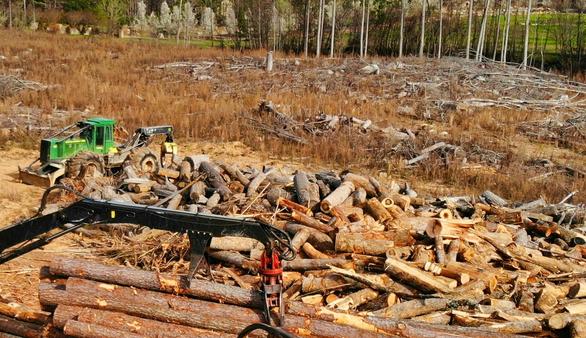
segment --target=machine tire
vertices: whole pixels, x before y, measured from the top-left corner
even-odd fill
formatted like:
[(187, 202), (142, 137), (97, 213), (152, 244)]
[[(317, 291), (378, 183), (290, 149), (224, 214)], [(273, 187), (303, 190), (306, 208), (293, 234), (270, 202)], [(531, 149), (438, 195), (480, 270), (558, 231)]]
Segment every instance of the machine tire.
[(128, 158), (135, 171), (145, 173), (155, 173), (159, 168), (159, 163), (157, 155), (153, 151), (146, 147), (143, 147), (132, 150)]
[(105, 165), (103, 157), (101, 155), (89, 152), (80, 152), (73, 157), (67, 161), (66, 167), (66, 171), (65, 176), (71, 178), (79, 177), (83, 178), (86, 177), (102, 177), (105, 173)]

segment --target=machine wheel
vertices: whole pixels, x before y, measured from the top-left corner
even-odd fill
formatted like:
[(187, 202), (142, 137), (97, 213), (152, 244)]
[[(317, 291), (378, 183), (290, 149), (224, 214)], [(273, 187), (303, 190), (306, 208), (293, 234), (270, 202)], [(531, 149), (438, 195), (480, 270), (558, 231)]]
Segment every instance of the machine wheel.
[(132, 150), (128, 158), (130, 162), (133, 167), (137, 172), (148, 173), (154, 173), (158, 170), (159, 166), (157, 155), (153, 151), (146, 147), (143, 147)]
[(67, 161), (66, 170), (66, 177), (74, 178), (77, 177), (81, 178), (90, 177), (102, 177), (105, 173), (105, 167), (104, 160), (102, 156), (94, 153), (88, 152), (81, 152), (76, 155)]

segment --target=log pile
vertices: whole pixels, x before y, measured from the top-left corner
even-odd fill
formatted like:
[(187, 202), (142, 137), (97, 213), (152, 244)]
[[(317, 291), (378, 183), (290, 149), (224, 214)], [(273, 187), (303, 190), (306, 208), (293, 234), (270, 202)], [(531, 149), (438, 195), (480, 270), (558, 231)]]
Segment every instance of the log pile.
[[(401, 188), (397, 183), (381, 184), (376, 178), (351, 172), (288, 172), (272, 167), (255, 168), (215, 162), (205, 155), (192, 155), (152, 174), (125, 170), (115, 178), (77, 180), (74, 186), (85, 195), (153, 205), (191, 212), (260, 217), (289, 233), (298, 255), (295, 260), (283, 263), (285, 295), (292, 324), (311, 318), (309, 331), (293, 331), (300, 335), (325, 336), (343, 329), (331, 325), (346, 325), (378, 335), (393, 334), (416, 336), (427, 331), (439, 335), (475, 329), (482, 331), (482, 336), (549, 332), (556, 333), (567, 332), (579, 337), (586, 312), (586, 281), (584, 214), (578, 206), (570, 210), (566, 201), (552, 206), (541, 200), (523, 204), (510, 202), (489, 191), (477, 196), (423, 198), (407, 186)], [(52, 291), (55, 300), (40, 298), (46, 305), (91, 307), (132, 316), (233, 334), (247, 323), (261, 320), (258, 310), (250, 310), (230, 323), (229, 309), (221, 306), (213, 316), (224, 317), (228, 322), (211, 327), (178, 314), (156, 313), (128, 307), (131, 302), (99, 308), (102, 297), (107, 305), (116, 299), (135, 296), (129, 287), (151, 290), (144, 295), (145, 309), (177, 301), (159, 292), (179, 293), (208, 302), (220, 302), (233, 306), (257, 308), (259, 284), (258, 269), (262, 243), (246, 238), (235, 237), (213, 238), (208, 254), (213, 278), (223, 284), (216, 287), (244, 291), (248, 298), (240, 299), (225, 292), (208, 295), (195, 290), (179, 290), (173, 276), (161, 280), (160, 273), (186, 273), (189, 256), (188, 241), (183, 235), (128, 227), (111, 232), (93, 231), (78, 238), (81, 244), (95, 248), (96, 252), (112, 258), (117, 263), (153, 271), (123, 270), (92, 278), (91, 263), (54, 261), (50, 267), (53, 275), (70, 278), (41, 288), (41, 293)], [(66, 333), (82, 335), (83, 322), (113, 314), (88, 312), (64, 328)], [(181, 309), (198, 312), (202, 303), (177, 305)], [(120, 297), (108, 298), (109, 289), (121, 291)], [(104, 186), (102, 182), (117, 182), (115, 187)], [(95, 280), (109, 284), (92, 284), (84, 279)], [(107, 332), (107, 327), (96, 326), (96, 330)], [(58, 267), (73, 263), (71, 268)]]

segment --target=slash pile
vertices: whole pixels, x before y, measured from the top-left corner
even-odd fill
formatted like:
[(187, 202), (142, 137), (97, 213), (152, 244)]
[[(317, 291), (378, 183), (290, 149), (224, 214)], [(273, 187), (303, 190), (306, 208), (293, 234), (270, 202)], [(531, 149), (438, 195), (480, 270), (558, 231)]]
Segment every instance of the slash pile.
[[(69, 179), (69, 184), (85, 195), (94, 198), (138, 203), (194, 212), (261, 218), (290, 233), (298, 258), (284, 263), (284, 297), (287, 304), (284, 328), (300, 336), (343, 337), (358, 336), (501, 336), (505, 334), (570, 333), (575, 337), (583, 336), (586, 326), (586, 264), (586, 237), (581, 233), (586, 221), (584, 208), (567, 203), (547, 204), (542, 199), (523, 204), (509, 202), (488, 191), (479, 196), (423, 198), (406, 185), (402, 187), (395, 183), (381, 184), (376, 178), (351, 172), (285, 172), (276, 168), (238, 167), (232, 164), (215, 162), (205, 155), (192, 155), (151, 172), (137, 172), (130, 165), (114, 177)], [(41, 284), (40, 301), (54, 311), (53, 324), (69, 335), (86, 337), (127, 336), (230, 336), (249, 324), (261, 321), (258, 268), (262, 244), (252, 239), (237, 237), (214, 238), (208, 253), (213, 278), (217, 283), (194, 279), (190, 288), (183, 287), (174, 273), (185, 273), (189, 252), (186, 237), (160, 231), (121, 227), (112, 233), (90, 230), (79, 237), (81, 243), (125, 265), (144, 269), (122, 268), (69, 259), (56, 259), (49, 265), (50, 279)]]

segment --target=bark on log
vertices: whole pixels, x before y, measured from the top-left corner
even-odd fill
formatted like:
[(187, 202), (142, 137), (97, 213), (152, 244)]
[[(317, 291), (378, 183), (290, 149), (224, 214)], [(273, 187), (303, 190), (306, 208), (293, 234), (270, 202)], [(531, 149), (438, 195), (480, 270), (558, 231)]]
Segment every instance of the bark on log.
[(378, 297), (379, 293), (374, 290), (369, 288), (365, 288), (338, 299), (328, 304), (328, 308), (333, 308), (342, 311), (346, 311), (351, 309), (355, 309), (359, 306), (365, 303), (375, 299)]
[(145, 318), (169, 322), (178, 324), (231, 333), (237, 333), (249, 324), (259, 322), (264, 320), (262, 313), (255, 310), (232, 305), (220, 304), (139, 289), (73, 278), (68, 278), (66, 290), (55, 294), (47, 291), (46, 287), (40, 287), (39, 298), (43, 305), (68, 305), (81, 306), (125, 313)]
[(157, 173), (158, 176), (165, 177), (173, 179), (175, 179), (179, 178), (180, 174), (180, 172), (172, 169), (166, 168), (158, 168)]
[(236, 167), (226, 163), (221, 163), (220, 166), (223, 170), (227, 172), (230, 177), (235, 180), (237, 180), (245, 187), (249, 185), (250, 181), (249, 179), (245, 177), (243, 173)]
[(121, 330), (100, 325), (80, 322), (75, 320), (69, 320), (64, 328), (64, 333), (69, 336), (73, 337), (88, 338), (117, 338), (121, 337), (128, 338), (140, 338), (144, 336)]
[(352, 262), (347, 260), (343, 258), (331, 258), (327, 259), (295, 259), (291, 261), (284, 261), (283, 266), (284, 270), (291, 271), (301, 271), (314, 270), (327, 269), (331, 266), (346, 267), (353, 266)]
[(0, 314), (0, 332), (5, 332), (16, 335), (21, 337), (32, 338), (36, 338), (41, 336), (42, 330), (42, 326), (32, 323), (20, 321), (16, 319), (6, 316)]
[(374, 197), (378, 196), (375, 188), (370, 181), (366, 178), (362, 176), (351, 173), (347, 173), (343, 178), (344, 182), (352, 182), (355, 187), (358, 188), (363, 188), (366, 192), (368, 196)]
[(129, 332), (133, 334), (137, 334), (143, 337), (164, 337), (168, 338), (177, 337), (204, 337), (208, 338), (223, 337), (236, 337), (236, 335), (212, 331), (186, 326), (152, 320), (129, 315), (123, 313), (99, 310), (88, 308), (83, 308), (74, 320), (84, 323), (90, 324), (94, 324), (123, 331), (125, 334)]
[(432, 324), (449, 325), (451, 320), (451, 316), (445, 311), (440, 311), (442, 312), (437, 312), (419, 316), (411, 318), (411, 320), (419, 322), (422, 322)]
[(389, 256), (385, 262), (385, 271), (390, 275), (410, 284), (419, 289), (425, 292), (433, 292), (450, 293), (450, 288), (445, 283), (438, 280), (428, 273), (423, 271), (397, 259)]
[(460, 241), (459, 239), (455, 239), (450, 242), (450, 243), (448, 247), (448, 251), (446, 255), (446, 263), (456, 262), (457, 261), (457, 257), (460, 247)]
[(351, 182), (345, 181), (333, 191), (325, 198), (321, 201), (320, 206), (321, 211), (327, 213), (334, 207), (343, 203), (350, 195), (355, 189), (355, 185)]
[(200, 199), (201, 196), (205, 197), (206, 184), (202, 181), (198, 181), (193, 184), (190, 188), (190, 190), (189, 195), (191, 200), (197, 203)]
[(213, 237), (210, 244), (209, 248), (213, 250), (237, 251), (242, 252), (250, 252), (256, 249), (264, 249), (264, 245), (257, 240), (252, 238), (245, 237), (227, 236), (222, 237)]
[(297, 211), (305, 214), (309, 216), (312, 216), (312, 211), (307, 207), (294, 202), (288, 199), (282, 197), (277, 199), (277, 205), (288, 209), (291, 211)]
[(302, 224), (312, 228), (320, 231), (324, 233), (328, 233), (334, 231), (334, 228), (315, 219), (315, 218), (308, 216), (305, 214), (298, 212), (294, 210), (291, 214), (292, 219)]
[(209, 254), (210, 257), (228, 264), (256, 273), (260, 267), (260, 262), (255, 260), (250, 259), (237, 252), (231, 251), (210, 251)]
[(353, 270), (334, 267), (333, 266), (329, 268), (334, 272), (343, 276), (357, 281), (375, 290), (383, 292), (392, 292), (397, 294), (397, 295), (409, 297), (415, 297), (419, 296), (418, 292), (415, 290), (402, 284), (395, 282), (386, 275), (376, 276), (378, 275), (369, 275), (357, 273)]
[(263, 183), (267, 176), (270, 172), (260, 172), (252, 179), (247, 187), (246, 194), (247, 197), (250, 197), (257, 193), (258, 190), (261, 184)]
[(311, 234), (308, 230), (304, 229), (300, 230), (302, 231), (298, 231), (292, 239), (291, 242), (292, 247), (294, 248), (296, 252), (299, 252), (300, 248), (304, 245), (309, 238)]
[(21, 304), (15, 303), (4, 303), (0, 302), (0, 314), (20, 320), (35, 323), (44, 324), (48, 322), (51, 314), (47, 312), (34, 310), (27, 307)]
[(428, 314), (432, 312), (441, 311), (447, 309), (450, 301), (447, 299), (433, 298), (431, 299), (417, 299), (397, 304), (374, 312), (373, 315), (381, 316), (393, 319), (406, 319), (422, 315)]
[(69, 320), (76, 319), (79, 314), (86, 308), (78, 306), (61, 305), (57, 305), (57, 306), (53, 314), (53, 320), (52, 322), (55, 327), (62, 329)]
[(332, 258), (332, 257), (319, 251), (309, 243), (304, 243), (302, 247), (303, 248), (303, 252), (310, 258), (315, 259), (328, 259)]
[(190, 287), (186, 288), (184, 283), (180, 277), (167, 274), (159, 274), (155, 272), (105, 265), (94, 261), (61, 257), (56, 257), (50, 263), (50, 273), (56, 276), (62, 276), (86, 278), (98, 281), (170, 293), (175, 293), (187, 295), (206, 300), (219, 301), (224, 303), (257, 308), (262, 308), (264, 303), (262, 296), (259, 292), (246, 290), (236, 287), (224, 285), (210, 281), (195, 279), (190, 282)]
[(586, 297), (586, 281), (579, 281), (571, 286), (569, 290), (568, 296), (571, 298), (581, 298)]
[(206, 161), (202, 161), (199, 166), (199, 170), (206, 175), (207, 182), (218, 191), (218, 192), (222, 197), (223, 200), (227, 200), (230, 196), (231, 192), (226, 185), (226, 183), (220, 174), (212, 164)]
[(373, 231), (356, 233), (346, 232), (340, 232), (336, 235), (335, 246), (335, 250), (338, 252), (346, 252), (369, 255), (384, 255), (387, 251), (395, 246), (407, 246), (414, 243), (413, 237), (411, 236), (409, 231), (405, 231), (397, 230), (398, 231), (377, 232)]
[(310, 233), (310, 236), (307, 242), (311, 243), (315, 248), (321, 251), (326, 251), (334, 249), (334, 241), (327, 235), (315, 229), (300, 224), (292, 223), (287, 223), (285, 226), (285, 230), (290, 233), (294, 234), (303, 229), (307, 229)]
[(298, 171), (294, 176), (293, 182), (297, 197), (297, 200), (301, 205), (306, 206), (311, 209), (320, 202), (319, 188), (316, 184), (310, 183), (308, 178), (306, 174), (302, 171)]
[(379, 200), (373, 197), (374, 198), (369, 199), (367, 203), (367, 209), (370, 214), (377, 220), (380, 222), (383, 222), (387, 220), (392, 219), (392, 216)]
[(573, 315), (569, 313), (557, 313), (551, 316), (548, 320), (548, 326), (552, 329), (557, 330), (561, 330), (567, 327), (571, 323), (575, 320), (579, 319), (584, 320), (586, 319), (586, 315)]
[(344, 288), (350, 286), (354, 286), (357, 284), (351, 280), (350, 281), (343, 277), (339, 275), (333, 274), (328, 275), (324, 277), (316, 277), (310, 274), (309, 276), (303, 277), (302, 281), (302, 285), (301, 289), (303, 293), (307, 293), (320, 292)]
[(363, 208), (366, 204), (367, 199), (367, 195), (366, 191), (362, 188), (360, 187), (355, 190), (352, 194), (353, 204), (353, 206)]

